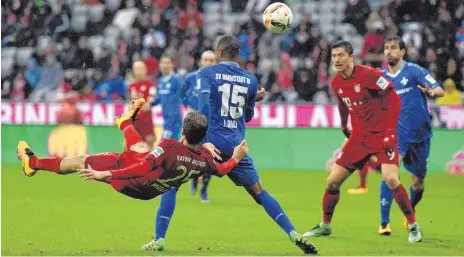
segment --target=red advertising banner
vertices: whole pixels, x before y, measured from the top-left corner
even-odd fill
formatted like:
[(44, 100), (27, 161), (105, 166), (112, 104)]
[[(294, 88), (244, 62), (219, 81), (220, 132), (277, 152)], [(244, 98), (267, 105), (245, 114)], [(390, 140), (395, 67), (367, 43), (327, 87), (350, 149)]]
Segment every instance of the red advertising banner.
[[(267, 105), (257, 105), (255, 109), (255, 117), (246, 125), (249, 127), (271, 127), (278, 128), (311, 127), (332, 128), (340, 127), (340, 121), (338, 111), (336, 106), (328, 105), (284, 105), (271, 104)], [(57, 114), (61, 107), (61, 103), (33, 103), (11, 102), (2, 102), (1, 107), (1, 114), (2, 124), (47, 124), (51, 125), (56, 124)], [(116, 103), (79, 103), (77, 108), (81, 111), (83, 123), (89, 125), (114, 126), (114, 117), (122, 113), (128, 107), (124, 104)], [(434, 119), (434, 127), (439, 127), (453, 129), (464, 129), (464, 106), (443, 106), (431, 108), (431, 113)], [(163, 121), (162, 110), (160, 106), (156, 106), (152, 110), (155, 125), (162, 125)]]

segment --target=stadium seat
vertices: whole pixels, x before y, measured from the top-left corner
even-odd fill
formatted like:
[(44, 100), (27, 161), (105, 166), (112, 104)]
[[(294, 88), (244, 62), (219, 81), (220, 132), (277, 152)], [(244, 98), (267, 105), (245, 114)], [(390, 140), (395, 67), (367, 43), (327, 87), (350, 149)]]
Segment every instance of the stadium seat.
[(16, 47), (10, 47), (6, 48), (2, 48), (1, 51), (1, 60), (3, 61), (5, 59), (13, 59), (15, 56), (17, 50)]
[(84, 16), (88, 15), (88, 6), (80, 4), (81, 5), (74, 5), (72, 9), (72, 15), (75, 16)]
[(96, 4), (98, 5), (93, 5), (88, 11), (89, 16), (89, 20), (94, 23), (99, 22), (103, 19), (105, 8), (105, 6), (101, 4)]
[[(4, 58), (2, 55), (1, 76), (3, 78), (10, 76), (12, 73), (13, 68), (14, 64), (14, 59), (10, 58)], [(3, 53), (3, 50), (2, 51)]]
[(46, 50), (52, 40), (51, 37), (47, 36), (41, 36), (38, 38), (37, 45), (37, 50), (38, 54), (43, 54)]
[(106, 7), (110, 12), (114, 12), (118, 10), (120, 6), (121, 2), (121, 0), (106, 0)]
[(27, 63), (27, 61), (32, 55), (34, 51), (34, 48), (30, 47), (22, 47), (24, 48), (20, 48), (17, 50), (16, 59), (16, 64), (23, 66)]
[(87, 16), (73, 16), (71, 22), (71, 27), (74, 32), (83, 32), (85, 31), (88, 20)]

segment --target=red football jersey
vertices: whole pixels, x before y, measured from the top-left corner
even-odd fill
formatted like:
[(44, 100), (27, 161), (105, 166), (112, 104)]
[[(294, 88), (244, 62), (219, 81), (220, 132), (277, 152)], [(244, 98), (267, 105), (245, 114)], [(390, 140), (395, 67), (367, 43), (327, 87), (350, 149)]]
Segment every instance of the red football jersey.
[(146, 159), (150, 160), (159, 169), (165, 170), (159, 178), (154, 177), (157, 172), (151, 172), (140, 178), (128, 179), (132, 188), (146, 196), (155, 197), (175, 187), (179, 187), (190, 179), (199, 177), (206, 173), (214, 175), (217, 173), (216, 164), (212, 155), (207, 149), (199, 146), (196, 150), (190, 149), (177, 140), (163, 139), (159, 144), (152, 152), (147, 155)]
[[(155, 97), (156, 95), (156, 87), (154, 82), (148, 81), (135, 81), (129, 86), (128, 91), (129, 89), (130, 100), (133, 100), (137, 98), (142, 97), (146, 99), (147, 101), (149, 97)], [(144, 112), (140, 111), (137, 117), (140, 120), (146, 120), (151, 121), (152, 119), (152, 115), (151, 111)]]
[(355, 65), (352, 76), (345, 79), (340, 73), (335, 76), (331, 82), (331, 86), (334, 93), (338, 98), (338, 100), (347, 106), (351, 120), (352, 129), (354, 133), (359, 131), (378, 132), (382, 132), (386, 130), (388, 125), (388, 112), (389, 104), (385, 96), (387, 91), (394, 88), (392, 83), (382, 76), (381, 72), (373, 68), (362, 65)]
[(143, 97), (143, 98), (147, 99), (150, 97), (155, 97), (156, 95), (156, 87), (154, 82), (149, 81), (145, 81), (139, 82), (140, 81), (135, 81), (129, 86), (128, 90), (129, 90), (130, 99), (133, 100), (139, 97)]

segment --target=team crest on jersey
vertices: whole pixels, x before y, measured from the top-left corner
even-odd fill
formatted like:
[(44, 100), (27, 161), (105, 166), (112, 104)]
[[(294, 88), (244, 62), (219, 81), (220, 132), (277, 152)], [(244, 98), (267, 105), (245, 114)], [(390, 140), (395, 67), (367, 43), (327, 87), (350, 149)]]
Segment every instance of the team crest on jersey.
[(141, 91), (145, 91), (146, 90), (146, 86), (142, 85), (144, 86), (141, 86)]
[(400, 82), (403, 86), (406, 86), (409, 80), (405, 77), (404, 76)]
[(360, 84), (356, 84), (354, 87), (355, 92), (358, 93), (360, 92), (361, 88), (360, 89)]
[(155, 148), (152, 153), (153, 153), (155, 157), (159, 157), (160, 155), (164, 153), (164, 150), (160, 147), (159, 146)]
[(343, 93), (343, 90), (341, 89), (340, 88), (338, 92), (339, 94)]
[(197, 83), (196, 88), (198, 91), (201, 87), (201, 79), (199, 79), (201, 78), (197, 79)]
[(377, 85), (383, 90), (385, 90), (386, 89), (388, 85), (388, 81), (383, 77), (379, 77), (379, 78), (376, 83), (376, 85)]

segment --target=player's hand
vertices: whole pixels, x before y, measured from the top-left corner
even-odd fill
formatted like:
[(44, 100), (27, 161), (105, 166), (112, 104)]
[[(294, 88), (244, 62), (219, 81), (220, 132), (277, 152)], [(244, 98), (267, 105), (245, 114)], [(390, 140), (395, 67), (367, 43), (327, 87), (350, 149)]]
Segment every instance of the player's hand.
[(418, 87), (423, 93), (428, 95), (432, 97), (435, 97), (435, 91), (429, 87), (427, 85), (423, 87), (419, 85), (418, 86)]
[(246, 140), (243, 140), (240, 144), (235, 147), (234, 150), (232, 158), (236, 160), (238, 164), (246, 155), (248, 151), (248, 146)]
[(256, 102), (258, 102), (262, 100), (263, 100), (266, 95), (266, 90), (262, 87), (258, 89), (257, 93)]
[(88, 169), (79, 169), (77, 170), (80, 177), (85, 181), (90, 180), (105, 181), (109, 178), (111, 177), (111, 173), (108, 171), (96, 171), (90, 168)]
[(209, 150), (213, 156), (216, 160), (222, 161), (222, 159), (220, 155), (221, 154), (220, 150), (215, 147), (212, 143), (204, 143), (202, 146)]
[(396, 131), (392, 130), (388, 130), (386, 134), (385, 135), (383, 142), (384, 146), (384, 148), (387, 154), (393, 153), (395, 148), (397, 144), (397, 136)]

